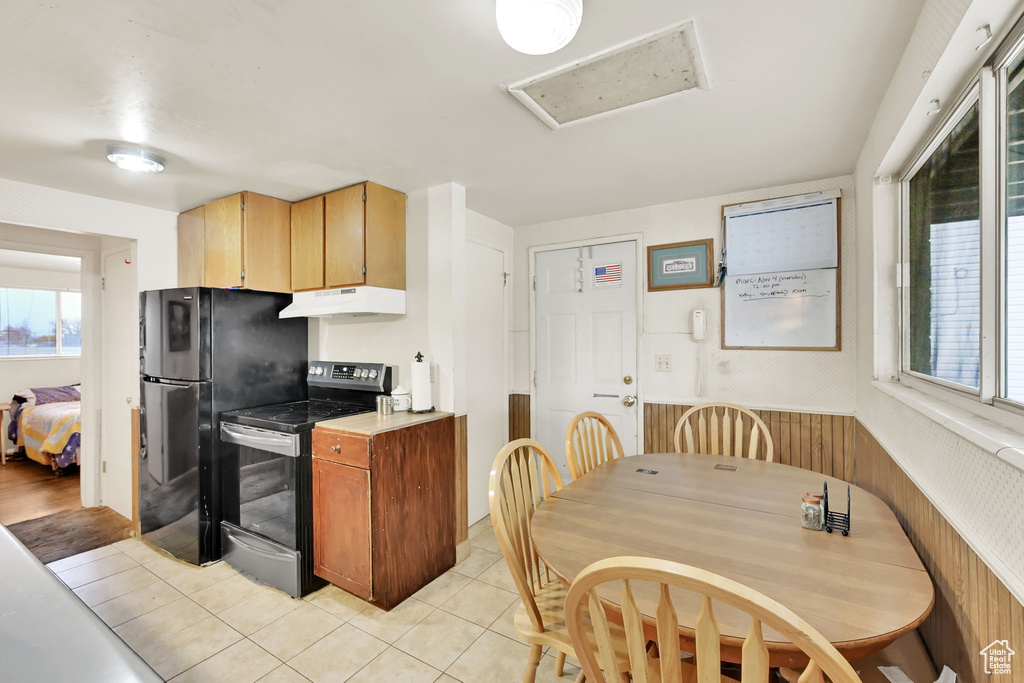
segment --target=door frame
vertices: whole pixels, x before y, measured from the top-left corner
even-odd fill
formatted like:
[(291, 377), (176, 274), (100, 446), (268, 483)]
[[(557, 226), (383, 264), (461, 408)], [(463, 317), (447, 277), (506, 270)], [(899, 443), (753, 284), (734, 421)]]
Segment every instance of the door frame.
[[(537, 418), (537, 396), (536, 375), (537, 369), (536, 332), (537, 328), (536, 313), (536, 258), (539, 253), (567, 249), (627, 242), (635, 242), (636, 276), (636, 348), (637, 364), (635, 386), (635, 392), (637, 403), (637, 436), (636, 453), (642, 453), (644, 441), (644, 421), (643, 417), (645, 384), (642, 363), (644, 356), (643, 338), (644, 320), (643, 298), (646, 284), (645, 269), (645, 254), (642, 233), (627, 233), (621, 235), (609, 236), (532, 246), (528, 250), (529, 279), (527, 283), (529, 294), (529, 346), (530, 430), (531, 438), (536, 438)], [(628, 445), (622, 444), (625, 450), (629, 450)]]
[[(102, 341), (98, 323), (101, 312), (101, 297), (100, 270), (103, 262), (97, 250), (56, 246), (13, 240), (0, 240), (0, 246), (7, 249), (36, 253), (78, 257), (80, 261), (80, 290), (82, 298), (82, 351), (80, 356), (81, 406), (81, 443), (79, 455), (80, 479), (80, 499), (82, 507), (93, 507), (100, 504), (100, 452), (101, 412), (103, 400), (100, 378), (100, 362), (102, 355)], [(51, 228), (39, 228), (56, 232), (64, 232)], [(9, 223), (18, 226), (25, 224)]]

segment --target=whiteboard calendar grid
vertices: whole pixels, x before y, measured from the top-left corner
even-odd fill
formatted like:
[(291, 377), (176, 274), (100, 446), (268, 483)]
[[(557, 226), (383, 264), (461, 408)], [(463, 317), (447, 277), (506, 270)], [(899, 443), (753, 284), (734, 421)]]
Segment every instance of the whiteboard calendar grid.
[(747, 205), (741, 215), (726, 215), (726, 232), (727, 266), (729, 275), (743, 275), (824, 268), (835, 268), (838, 264), (837, 198), (817, 199), (794, 206), (769, 206), (762, 208)]
[(840, 336), (839, 191), (724, 207), (726, 274), (722, 281), (722, 349), (748, 348), (837, 351), (841, 349)]

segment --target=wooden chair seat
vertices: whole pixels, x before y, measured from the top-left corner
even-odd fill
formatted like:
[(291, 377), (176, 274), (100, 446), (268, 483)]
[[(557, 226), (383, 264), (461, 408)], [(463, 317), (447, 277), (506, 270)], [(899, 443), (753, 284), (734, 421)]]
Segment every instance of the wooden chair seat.
[[(679, 683), (701, 683), (698, 677), (698, 668), (693, 664), (685, 661), (681, 663), (681, 677), (677, 679)], [(647, 674), (649, 683), (662, 683), (660, 659), (656, 658), (648, 659)], [(721, 683), (741, 683), (735, 679), (722, 675), (720, 677)]]

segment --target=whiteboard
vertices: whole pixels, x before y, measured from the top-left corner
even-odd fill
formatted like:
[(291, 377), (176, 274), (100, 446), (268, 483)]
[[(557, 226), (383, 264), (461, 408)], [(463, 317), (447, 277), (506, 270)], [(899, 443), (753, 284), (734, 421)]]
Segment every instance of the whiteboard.
[(723, 278), (723, 348), (769, 348), (838, 350), (837, 328), (838, 294), (836, 269), (814, 269), (750, 275), (728, 275)]
[(732, 275), (741, 275), (838, 267), (838, 191), (832, 191), (755, 203), (731, 206), (724, 209), (727, 272)]

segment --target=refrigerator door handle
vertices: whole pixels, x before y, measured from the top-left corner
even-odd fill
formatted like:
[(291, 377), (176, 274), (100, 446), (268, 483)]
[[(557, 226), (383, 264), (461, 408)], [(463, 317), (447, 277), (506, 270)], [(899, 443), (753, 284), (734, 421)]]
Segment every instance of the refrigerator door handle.
[(221, 422), (221, 438), (226, 442), (261, 450), (267, 451), (291, 457), (296, 457), (300, 455), (298, 438), (294, 435), (282, 433), (276, 433), (249, 427)]
[(175, 386), (187, 387), (197, 383), (197, 381), (189, 380), (177, 380), (146, 376), (144, 379), (145, 382)]

